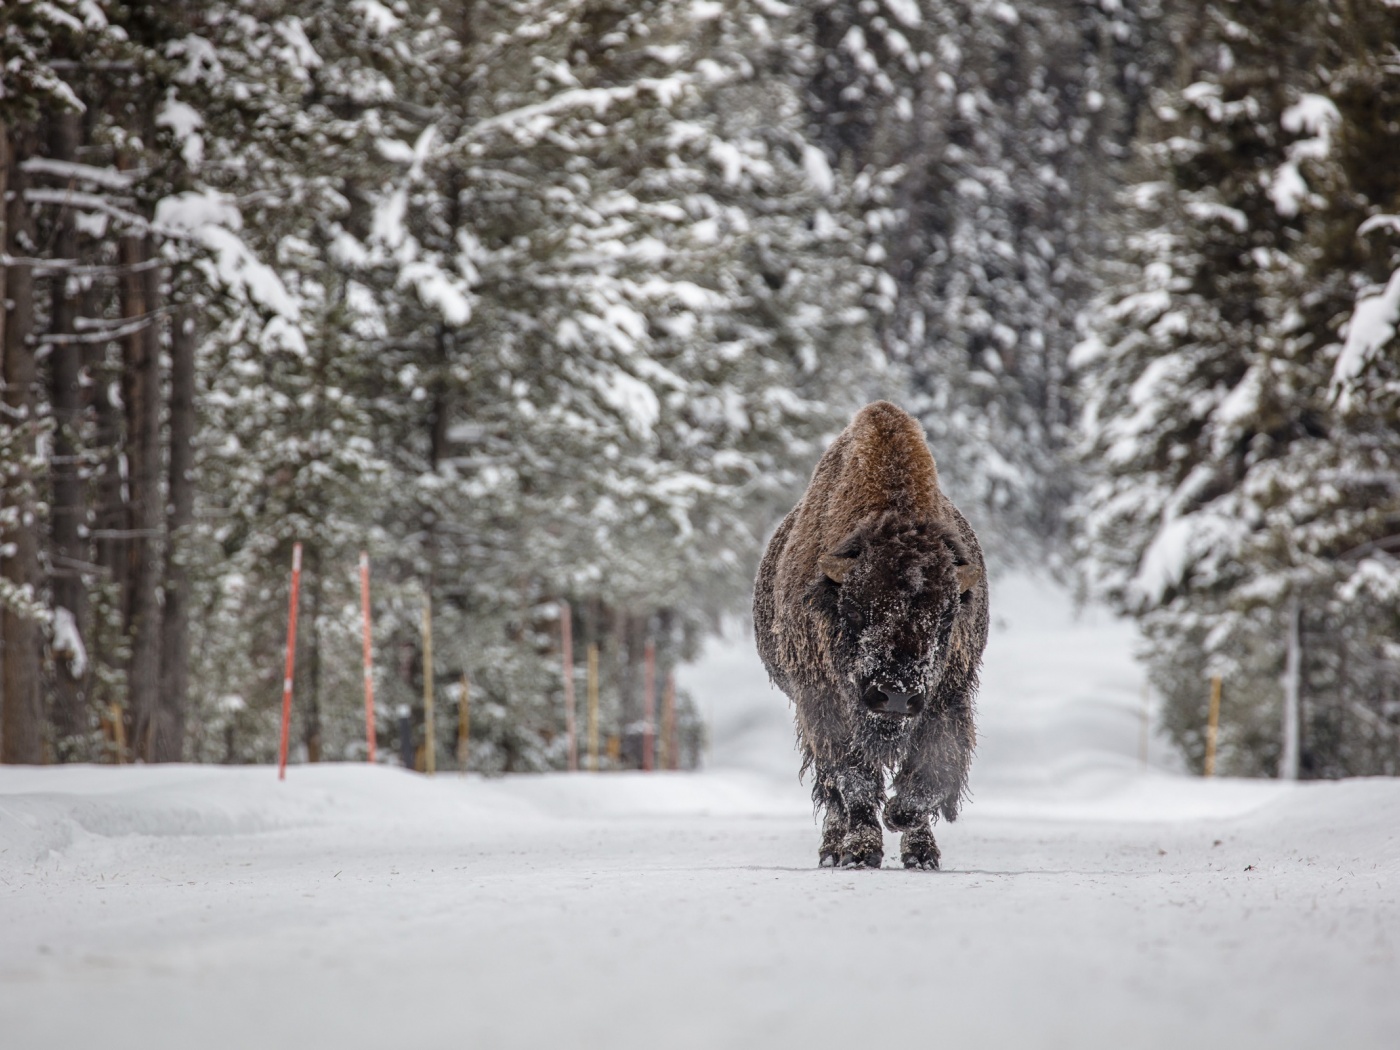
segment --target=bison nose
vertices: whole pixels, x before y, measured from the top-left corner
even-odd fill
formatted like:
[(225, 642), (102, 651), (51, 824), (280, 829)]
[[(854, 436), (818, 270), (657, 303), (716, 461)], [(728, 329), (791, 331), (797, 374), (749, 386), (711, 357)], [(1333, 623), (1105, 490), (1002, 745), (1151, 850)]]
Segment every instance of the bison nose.
[(864, 695), (864, 702), (873, 711), (881, 713), (910, 716), (919, 713), (922, 707), (922, 697), (916, 693), (904, 693), (878, 686), (872, 686)]

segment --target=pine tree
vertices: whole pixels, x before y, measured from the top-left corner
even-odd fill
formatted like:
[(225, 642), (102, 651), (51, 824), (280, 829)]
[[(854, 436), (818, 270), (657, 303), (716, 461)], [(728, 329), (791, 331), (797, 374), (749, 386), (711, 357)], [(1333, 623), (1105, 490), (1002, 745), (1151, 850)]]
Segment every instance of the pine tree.
[(373, 145), (397, 96), (390, 76), (398, 55), (411, 53), (412, 40), (382, 33), (386, 11), (376, 5), (286, 4), (250, 20), (233, 9), (207, 11), (201, 32), (180, 45), (182, 91), (198, 101), (199, 185), (167, 202), (166, 223), (181, 230), (201, 276), (207, 323), (197, 350), (197, 406), (208, 439), (197, 448), (199, 526), (189, 533), (190, 559), (204, 568), (191, 583), (198, 608), (194, 704), (212, 733), (196, 732), (196, 750), (207, 757), (267, 758), (276, 752), (275, 724), (284, 622), (265, 613), (284, 604), (292, 544), (301, 541), (305, 552), (296, 682), (297, 737), (308, 758), (344, 755), (363, 735), (357, 723), (358, 663), (348, 660), (360, 627), (354, 573), (360, 548), (374, 543), (372, 508), (384, 500), (391, 481), (379, 444), (386, 389), (395, 385), (383, 356), (376, 293), (352, 279), (353, 264), (342, 257), (343, 224), (353, 220), (362, 186), (372, 184), (382, 163)]
[[(1382, 716), (1393, 702), (1377, 674), (1381, 638), (1393, 626), (1394, 604), (1359, 605), (1354, 598), (1377, 566), (1366, 554), (1392, 528), (1394, 439), (1382, 416), (1340, 412), (1329, 392), (1341, 329), (1358, 287), (1375, 281), (1384, 267), (1355, 236), (1371, 215), (1392, 209), (1394, 192), (1372, 166), (1396, 135), (1387, 94), (1355, 93), (1357, 79), (1374, 84), (1398, 28), (1390, 12), (1240, 1), (1202, 4), (1179, 13), (1180, 80), (1154, 102), (1158, 123), (1145, 140), (1141, 181), (1128, 192), (1140, 215), (1111, 293), (1097, 310), (1093, 337), (1075, 352), (1086, 392), (1086, 458), (1100, 479), (1084, 501), (1082, 541), (1091, 586), (1145, 619), (1155, 678), (1167, 698), (1167, 723), (1190, 757), (1200, 760), (1204, 687), (1197, 675), (1207, 665), (1227, 676), (1226, 769), (1327, 775), (1387, 770), (1395, 760), (1394, 735)], [(1303, 696), (1302, 750), (1284, 748), (1285, 695)], [(1291, 685), (1278, 684), (1286, 666), (1298, 668)]]
[(1103, 4), (1056, 0), (1012, 4), (980, 0), (809, 3), (812, 37), (803, 53), (816, 135), (838, 170), (850, 170), (864, 189), (865, 217), (874, 238), (871, 258), (882, 267), (897, 306), (881, 324), (881, 344), (896, 367), (890, 376), (927, 428), (942, 471), (980, 528), (1007, 541), (992, 547), (1024, 546), (1053, 551), (1065, 505), (1074, 490), (1064, 455), (1072, 406), (1065, 362), (1104, 247), (1097, 218), (1111, 198), (1148, 70), (1143, 56), (1157, 17), (1155, 3)]
[[(84, 684), (88, 663), (82, 636), (87, 626), (86, 588), (92, 566), (82, 537), (88, 503), (83, 477), (86, 412), (80, 377), (90, 348), (102, 341), (100, 318), (86, 331), (78, 331), (78, 300), (97, 302), (91, 289), (115, 270), (88, 239), (114, 217), (120, 225), (136, 217), (112, 196), (131, 180), (76, 154), (85, 134), (106, 121), (83, 95), (89, 69), (106, 67), (117, 61), (137, 67), (141, 54), (120, 28), (109, 25), (105, 4), (9, 4), (0, 14), (0, 124), (5, 188), (3, 295), (6, 417), (0, 425), (0, 458), (6, 474), (5, 583), (0, 592), (5, 614), (4, 761), (36, 762), (48, 755), (81, 756), (86, 723)], [(47, 733), (41, 696), (50, 682), (57, 687), (52, 713), (57, 739)], [(45, 650), (53, 657), (52, 673), (45, 670)]]
[[(499, 631), (544, 659), (537, 609), (561, 594), (624, 611), (620, 624), (684, 599), (688, 618), (733, 602), (746, 588), (767, 515), (798, 483), (799, 465), (839, 415), (825, 399), (829, 390), (861, 375), (868, 284), (853, 233), (823, 203), (806, 170), (798, 101), (758, 79), (752, 55), (758, 12), (740, 3), (722, 12), (678, 4), (588, 3), (467, 5), (446, 22), (472, 28), (456, 36), (446, 83), (415, 103), (434, 115), (409, 136), (379, 143), (401, 173), (378, 191), (363, 244), (367, 282), (400, 293), (385, 300), (386, 323), (403, 395), (421, 411), (398, 442), (394, 472), (406, 480), (389, 526), (415, 535), (416, 573), (428, 581), (454, 642), (437, 650), (450, 669), (497, 653)], [(495, 654), (477, 677), (510, 701), (514, 726), (538, 726), (536, 752), (559, 727), (558, 693), (503, 684), (504, 662)], [(633, 650), (612, 630), (598, 634), (615, 655)], [(632, 722), (636, 699), (618, 695), (617, 718)]]

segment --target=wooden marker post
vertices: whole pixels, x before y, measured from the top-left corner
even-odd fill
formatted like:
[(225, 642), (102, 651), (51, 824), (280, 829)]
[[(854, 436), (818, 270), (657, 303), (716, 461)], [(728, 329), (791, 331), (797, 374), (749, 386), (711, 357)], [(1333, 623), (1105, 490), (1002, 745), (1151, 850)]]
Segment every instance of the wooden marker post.
[(294, 669), (302, 546), (300, 542), (294, 542), (287, 644), (285, 666), (279, 756), (279, 780), (285, 779), (289, 738)]
[(657, 742), (658, 754), (658, 765), (660, 769), (665, 770), (670, 769), (669, 710), (669, 697), (663, 688), (660, 722)]
[(655, 735), (654, 721), (655, 711), (655, 648), (653, 640), (647, 640), (644, 653), (644, 714), (642, 749), (642, 770), (653, 771), (654, 767)]
[(469, 679), (465, 669), (462, 674), (460, 685), (458, 712), (458, 758), (460, 771), (464, 774), (467, 769), (470, 734), (470, 714)]
[(122, 711), (119, 705), (113, 701), (109, 708), (112, 727), (115, 752), (115, 761), (117, 765), (124, 765), (126, 761), (126, 737)]
[(566, 600), (560, 603), (560, 621), (565, 707), (565, 719), (568, 753), (568, 769), (572, 772), (578, 772), (578, 752), (576, 734), (575, 702), (571, 608)]
[(666, 754), (664, 768), (675, 770), (679, 768), (679, 756), (676, 713), (675, 706), (675, 680), (673, 671), (667, 673), (663, 697), (662, 731)]
[(397, 706), (396, 712), (398, 725), (399, 747), (400, 760), (403, 768), (410, 770), (415, 768), (411, 729), (411, 710), (409, 704), (402, 703)]
[(360, 575), (363, 643), (363, 668), (365, 707), (365, 718), (367, 749), (367, 761), (372, 764), (376, 761), (376, 736), (374, 698), (372, 652), (372, 639), (369, 582), (369, 562), (367, 552), (361, 551), (360, 556)]
[(594, 772), (599, 771), (599, 714), (598, 647), (596, 643), (590, 643), (587, 651), (588, 728), (589, 769)]
[(422, 622), (423, 650), (423, 667), (424, 685), (423, 690), (425, 719), (424, 766), (426, 774), (431, 775), (435, 773), (435, 732), (432, 633), (431, 610), (430, 597), (425, 595)]
[(1211, 676), (1211, 686), (1206, 739), (1206, 749), (1203, 772), (1204, 777), (1214, 777), (1215, 771), (1219, 717), (1222, 683), (1221, 675)]

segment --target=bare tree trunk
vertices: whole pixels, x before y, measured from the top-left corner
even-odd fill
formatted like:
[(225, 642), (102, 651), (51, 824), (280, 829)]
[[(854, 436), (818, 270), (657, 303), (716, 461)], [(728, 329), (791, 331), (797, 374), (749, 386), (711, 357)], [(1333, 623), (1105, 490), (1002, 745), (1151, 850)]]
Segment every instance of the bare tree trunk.
[[(0, 118), (0, 249), (9, 250), (9, 232), (8, 211), (5, 203), (8, 190), (9, 160), (9, 132), (7, 123)], [(5, 744), (6, 698), (7, 694), (5, 674), (8, 662), (5, 658), (6, 622), (3, 609), (0, 609), (0, 762), (4, 762)], [(9, 267), (0, 264), (0, 377), (3, 377), (3, 371), (9, 356), (5, 350), (8, 327), (8, 289)], [(0, 514), (4, 511), (7, 476), (0, 476)]]
[(196, 430), (195, 401), (195, 325), (191, 310), (183, 307), (173, 318), (171, 332), (171, 361), (168, 547), (165, 575), (161, 671), (153, 754), (153, 761), (180, 761), (182, 757), (188, 706), (190, 585), (188, 563), (188, 536), (193, 519), (194, 494), (193, 471), (193, 442)]
[(644, 643), (644, 620), (623, 607), (616, 614), (617, 645), (618, 691), (620, 703), (618, 733), (628, 745), (628, 762), (634, 761), (640, 766), (640, 749), (634, 754), (630, 751), (629, 729), (641, 719), (641, 672)]
[[(96, 462), (96, 476), (90, 483), (93, 555), (99, 569), (99, 591), (89, 597), (89, 689), (92, 706), (103, 713), (125, 701), (124, 682), (114, 674), (127, 666), (129, 653), (126, 632), (125, 598), (130, 589), (125, 555), (126, 495), (124, 478), (123, 417), (120, 395), (120, 345), (97, 343), (85, 345), (84, 363), (94, 383), (90, 391), (94, 420), (91, 452)], [(102, 301), (92, 289), (83, 295), (83, 316), (101, 316)], [(111, 761), (126, 761), (129, 756), (112, 754)]]
[(94, 551), (97, 564), (108, 570), (110, 577), (124, 594), (128, 584), (123, 554), (125, 543), (118, 537), (125, 529), (127, 500), (124, 480), (122, 428), (122, 407), (119, 391), (120, 366), (109, 357), (110, 344), (90, 344), (86, 364), (94, 380), (93, 401), (95, 418), (94, 449), (101, 458), (94, 490)]
[[(55, 426), (51, 470), (53, 502), (50, 518), (52, 565), (50, 584), (55, 616), (70, 617), (83, 647), (54, 652), (55, 670), (53, 717), (56, 755), (60, 761), (88, 758), (82, 738), (88, 730), (86, 643), (89, 621), (87, 587), (83, 578), (88, 559), (87, 544), (81, 533), (87, 519), (87, 493), (78, 465), (84, 394), (80, 386), (82, 348), (77, 342), (58, 342), (51, 346), (49, 372), (50, 400)], [(81, 136), (81, 115), (64, 111), (50, 116), (49, 151), (54, 160), (70, 161), (75, 157)], [(51, 278), (51, 330), (58, 334), (73, 334), (78, 310), (77, 290), (61, 275)], [(60, 260), (74, 260), (77, 254), (77, 233), (71, 209), (65, 208), (57, 218), (53, 255)]]
[(601, 722), (607, 727), (602, 734), (605, 741), (616, 736), (620, 743), (626, 740), (628, 727), (633, 720), (634, 712), (640, 705), (636, 701), (635, 648), (632, 628), (634, 620), (628, 609), (620, 605), (610, 608), (610, 622), (612, 647), (609, 660), (616, 703), (611, 720)]
[[(128, 499), (128, 527), (130, 538), (127, 547), (130, 587), (127, 603), (127, 624), (132, 647), (127, 684), (133, 727), (133, 753), (151, 758), (160, 678), (161, 611), (158, 592), (161, 579), (160, 540), (164, 517), (160, 478), (160, 372), (158, 328), (155, 315), (158, 296), (158, 269), (151, 268), (128, 273), (123, 279), (124, 316), (146, 319), (146, 323), (125, 340), (124, 397), (127, 420)], [(128, 236), (121, 243), (122, 262), (133, 269), (149, 259), (152, 247), (148, 238)]]
[[(15, 516), (0, 537), (14, 551), (0, 560), (0, 573), (21, 600), (33, 599), (40, 579), (34, 503), (26, 460), (35, 453), (33, 388), (36, 381), (35, 349), (32, 342), (34, 318), (32, 269), (22, 265), (5, 267), (3, 341), (4, 425), (16, 432), (15, 458), (5, 465), (5, 510)], [(42, 712), (40, 690), (40, 627), (35, 619), (6, 603), (0, 616), (4, 642), (3, 706), (0, 710), (0, 762), (36, 764), (42, 762)], [(11, 257), (33, 255), (28, 207), (22, 198), (26, 179), (18, 166), (18, 134), (12, 141), (10, 129), (0, 121), (0, 209), (6, 213), (0, 244)]]
[(1290, 599), (1286, 614), (1288, 618), (1286, 660), (1283, 684), (1284, 689), (1283, 712), (1283, 745), (1278, 774), (1280, 779), (1298, 780), (1300, 761), (1300, 709), (1302, 656), (1300, 623), (1301, 609), (1299, 598), (1296, 594)]

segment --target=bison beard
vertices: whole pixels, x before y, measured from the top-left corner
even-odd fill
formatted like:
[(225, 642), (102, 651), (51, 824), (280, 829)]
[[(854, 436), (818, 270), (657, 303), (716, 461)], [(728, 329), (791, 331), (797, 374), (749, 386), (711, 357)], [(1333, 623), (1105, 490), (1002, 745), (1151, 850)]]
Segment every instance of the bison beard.
[[(988, 599), (982, 552), (968, 523), (938, 487), (936, 468), (917, 421), (887, 401), (863, 408), (822, 457), (802, 499), (777, 528), (760, 567), (753, 598), (756, 645), (772, 679), (794, 702), (803, 773), (814, 771), (813, 803), (825, 813), (819, 864), (878, 867), (883, 859), (882, 825), (901, 834), (901, 859), (906, 867), (936, 869), (940, 858), (930, 825), (938, 814), (956, 820), (975, 743), (973, 700), (988, 624)], [(893, 796), (885, 798), (886, 778), (892, 775)]]

